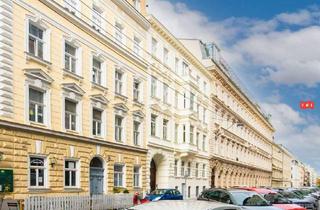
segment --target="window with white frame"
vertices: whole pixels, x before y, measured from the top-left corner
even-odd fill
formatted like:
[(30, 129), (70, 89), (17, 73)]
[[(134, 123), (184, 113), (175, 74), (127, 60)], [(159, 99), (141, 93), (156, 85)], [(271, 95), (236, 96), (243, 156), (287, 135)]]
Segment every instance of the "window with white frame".
[(184, 176), (185, 174), (185, 162), (183, 161), (181, 161), (181, 176)]
[(92, 135), (97, 136), (102, 136), (102, 111), (98, 109), (94, 108), (93, 107), (92, 114)]
[(133, 89), (133, 99), (134, 101), (138, 102), (142, 101), (140, 99), (141, 96), (140, 91), (141, 82), (139, 80), (135, 79), (134, 78)]
[(199, 120), (200, 117), (200, 104), (197, 103), (197, 116)]
[(175, 91), (175, 108), (178, 108), (178, 102), (179, 92), (177, 91)]
[(139, 187), (141, 186), (140, 181), (140, 171), (141, 167), (139, 166), (134, 166), (133, 177), (133, 182), (134, 180), (133, 186), (135, 187)]
[(133, 4), (136, 10), (140, 12), (141, 8), (141, 0), (133, 0)]
[(123, 33), (124, 28), (123, 27), (120, 23), (116, 22), (115, 27), (115, 37), (118, 42), (123, 43), (124, 36)]
[(202, 171), (202, 177), (205, 177), (206, 171), (206, 164), (203, 164)]
[(64, 0), (65, 8), (67, 8), (70, 12), (74, 14), (78, 14), (79, 13), (80, 1), (78, 0)]
[(179, 58), (176, 57), (175, 60), (175, 72), (178, 73), (179, 73)]
[(174, 140), (177, 144), (178, 140), (178, 131), (179, 125), (177, 124), (175, 124), (175, 135)]
[(187, 169), (187, 176), (191, 176), (191, 162), (188, 162)]
[(187, 75), (188, 69), (188, 64), (184, 62), (182, 62), (182, 74), (183, 76)]
[(199, 137), (200, 139), (200, 134), (198, 131), (196, 134), (196, 143), (198, 150), (199, 148), (199, 139), (200, 141)]
[(170, 64), (169, 63), (169, 52), (167, 48), (164, 48), (163, 51), (163, 63), (166, 65)]
[(102, 29), (102, 10), (98, 7), (95, 5), (93, 5), (92, 16), (92, 22), (93, 26), (97, 31), (101, 31)]
[(152, 77), (151, 80), (151, 95), (152, 97), (156, 97), (157, 95), (157, 79), (154, 77)]
[(33, 23), (29, 22), (28, 42), (28, 52), (33, 55), (42, 59), (44, 59), (45, 43), (45, 30), (42, 28)]
[(194, 139), (193, 141), (194, 137), (194, 126), (190, 126), (190, 144), (194, 144)]
[(187, 104), (187, 97), (185, 92), (184, 94), (183, 97), (184, 95), (183, 107), (186, 108)]
[(186, 141), (186, 125), (183, 125), (183, 143), (187, 142)]
[(199, 195), (199, 186), (196, 186), (196, 197), (200, 196)]
[(120, 94), (118, 95), (123, 95), (123, 78), (124, 80), (123, 76), (124, 78), (123, 72), (119, 71), (121, 70), (116, 70), (115, 73), (115, 93)]
[(158, 43), (156, 39), (152, 38), (152, 47), (151, 52), (153, 56), (157, 56), (157, 53)]
[(44, 97), (45, 93), (42, 91), (37, 90), (29, 87), (29, 121), (39, 123), (44, 123), (44, 118), (45, 108)]
[(134, 40), (133, 47), (133, 51), (136, 55), (140, 55), (141, 51), (141, 45), (140, 47), (141, 43), (141, 40), (137, 37), (135, 35)]
[(69, 43), (65, 42), (65, 47), (64, 66), (65, 70), (69, 71), (73, 73), (77, 73), (77, 48)]
[(203, 151), (206, 151), (206, 135), (203, 135), (202, 148)]
[(140, 145), (140, 129), (141, 123), (137, 121), (135, 121), (133, 122), (133, 126), (134, 130), (133, 128), (134, 145)]
[(65, 187), (77, 187), (78, 185), (79, 177), (78, 179), (79, 174), (78, 165), (78, 161), (74, 160), (65, 160), (64, 173), (65, 173), (64, 178), (65, 182)]
[(193, 111), (194, 109), (195, 97), (194, 93), (190, 93), (190, 110)]
[(206, 123), (206, 108), (203, 108), (203, 123)]
[(119, 142), (123, 142), (123, 117), (118, 115), (115, 115), (115, 140)]
[(77, 129), (76, 125), (77, 119), (77, 102), (66, 99), (65, 100), (65, 129), (70, 130), (76, 131)]
[(167, 104), (168, 104), (168, 99), (169, 91), (169, 87), (165, 82), (163, 85), (163, 102)]
[(178, 159), (175, 159), (174, 166), (174, 176), (178, 176)]
[(156, 136), (156, 126), (157, 116), (153, 114), (151, 116), (151, 136)]
[(205, 81), (203, 81), (203, 90), (206, 95), (207, 93), (207, 82)]
[(163, 138), (164, 140), (168, 140), (168, 125), (169, 121), (165, 119), (163, 119)]
[(92, 61), (92, 82), (93, 82), (100, 85), (102, 84), (102, 62), (96, 58), (93, 58)]
[(114, 187), (124, 187), (124, 165), (120, 164), (115, 164), (114, 167)]
[(29, 182), (30, 187), (36, 187), (42, 188), (46, 187), (47, 183), (47, 170), (46, 157), (42, 157), (32, 156), (33, 157), (29, 157)]
[(199, 163), (196, 163), (195, 170), (195, 177), (198, 178), (199, 176)]

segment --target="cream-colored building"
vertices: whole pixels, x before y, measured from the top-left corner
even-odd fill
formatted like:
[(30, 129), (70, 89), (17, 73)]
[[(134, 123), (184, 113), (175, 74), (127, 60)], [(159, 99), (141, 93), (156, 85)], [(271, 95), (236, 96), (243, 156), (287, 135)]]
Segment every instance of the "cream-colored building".
[(284, 188), (291, 187), (291, 165), (293, 158), (293, 157), (287, 149), (282, 145), (276, 144), (277, 143), (273, 144), (272, 163), (272, 187), (279, 188)]
[(296, 159), (293, 159), (292, 162), (291, 167), (291, 172), (292, 176), (291, 181), (292, 182), (291, 187), (297, 188), (305, 186), (304, 185), (304, 167), (303, 163)]
[(218, 49), (214, 43), (204, 43), (199, 40), (191, 39), (184, 39), (182, 41), (206, 67), (213, 77), (213, 81), (211, 81), (212, 93), (210, 96), (211, 109), (213, 112), (212, 120), (213, 122), (210, 126), (211, 135), (210, 136), (210, 153), (211, 187), (250, 186), (270, 186), (272, 173), (272, 150), (274, 129), (268, 120), (256, 104), (254, 104), (235, 82), (230, 73), (225, 62), (221, 56)]
[(0, 62), (0, 150), (4, 157), (0, 162), (0, 168), (13, 169), (14, 179), (14, 192), (10, 197), (20, 199), (29, 195), (111, 193), (115, 190), (143, 191), (147, 188), (146, 165), (147, 158), (145, 113), (147, 101), (147, 74), (148, 68), (146, 48), (147, 44), (147, 33), (151, 25), (140, 12), (145, 13), (145, 1), (63, 0), (3, 0), (0, 4), (1, 47)]

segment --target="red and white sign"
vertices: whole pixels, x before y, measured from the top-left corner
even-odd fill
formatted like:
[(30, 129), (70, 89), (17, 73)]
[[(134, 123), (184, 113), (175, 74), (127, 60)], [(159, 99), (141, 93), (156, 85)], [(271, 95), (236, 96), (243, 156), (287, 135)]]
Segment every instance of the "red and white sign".
[(314, 109), (315, 105), (316, 104), (312, 101), (301, 101), (300, 104), (300, 108), (303, 109)]

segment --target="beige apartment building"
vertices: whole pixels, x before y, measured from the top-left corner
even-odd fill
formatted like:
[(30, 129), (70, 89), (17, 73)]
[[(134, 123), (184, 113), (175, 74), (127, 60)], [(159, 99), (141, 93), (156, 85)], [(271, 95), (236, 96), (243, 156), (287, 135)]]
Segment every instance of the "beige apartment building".
[(147, 82), (146, 39), (150, 24), (140, 12), (145, 13), (145, 1), (99, 0), (80, 1), (76, 0), (3, 0), (0, 4), (1, 48), (0, 63), (0, 151), (3, 157), (0, 161), (0, 168), (13, 169), (13, 193), (7, 196), (16, 199), (21, 199), (29, 195), (76, 194), (102, 194), (117, 191), (144, 191), (147, 187), (146, 179), (147, 161), (145, 113), (147, 94), (146, 90)]

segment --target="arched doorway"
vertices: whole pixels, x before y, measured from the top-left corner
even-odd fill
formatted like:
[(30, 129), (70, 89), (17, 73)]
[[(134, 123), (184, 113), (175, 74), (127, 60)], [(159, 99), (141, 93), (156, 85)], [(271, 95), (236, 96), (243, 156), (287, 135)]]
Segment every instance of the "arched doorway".
[(104, 170), (103, 163), (101, 159), (97, 157), (95, 157), (91, 160), (90, 165), (90, 194), (103, 194), (104, 178)]
[(215, 174), (216, 172), (215, 168), (212, 168), (211, 179), (211, 187), (214, 188), (216, 187), (215, 178), (216, 178)]
[(154, 159), (152, 159), (150, 165), (150, 188), (151, 192), (156, 189), (156, 178), (157, 170), (156, 165)]

